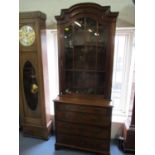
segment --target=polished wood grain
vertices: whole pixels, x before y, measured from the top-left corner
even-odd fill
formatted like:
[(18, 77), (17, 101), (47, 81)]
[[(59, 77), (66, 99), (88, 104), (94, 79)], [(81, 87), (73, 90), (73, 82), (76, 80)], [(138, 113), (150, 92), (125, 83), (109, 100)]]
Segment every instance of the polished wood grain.
[(55, 112), (55, 116), (56, 138), (56, 149), (58, 148), (69, 147), (82, 150), (90, 151), (96, 153), (109, 154), (110, 150), (110, 146), (111, 126), (111, 118), (112, 106), (103, 106), (102, 103), (100, 107), (98, 103), (95, 107), (95, 102), (92, 106), (92, 104), (82, 104), (84, 103), (79, 104), (80, 97), (77, 102), (76, 99), (74, 102), (70, 103), (66, 103), (61, 100), (54, 101)]
[(82, 105), (101, 106), (106, 107), (107, 105), (107, 107), (111, 106), (112, 108), (112, 104), (111, 101), (107, 100), (106, 99), (95, 96), (77, 96), (79, 97), (75, 96), (62, 95), (58, 96), (57, 97), (54, 101), (58, 101), (64, 103), (73, 103), (78, 105), (78, 104)]
[(110, 155), (110, 145), (111, 123), (112, 109), (111, 94), (113, 62), (114, 50), (114, 40), (116, 23), (116, 19), (118, 15), (118, 12), (110, 12), (110, 6), (101, 6), (95, 3), (80, 3), (75, 5), (74, 5), (67, 9), (62, 9), (60, 15), (55, 17), (56, 21), (57, 21), (58, 37), (59, 83), (59, 96), (54, 100), (55, 114), (55, 126), (56, 138), (55, 149), (59, 149), (64, 147), (83, 150), (101, 154), (104, 155)]
[(109, 129), (109, 125), (108, 127), (97, 126), (93, 126), (93, 124), (88, 125), (86, 124), (80, 124), (80, 127), (79, 124), (75, 123), (70, 123), (63, 121), (58, 121), (56, 125), (57, 127), (57, 132), (61, 134), (68, 135), (74, 135), (78, 136), (94, 138), (101, 139), (106, 139), (110, 137), (108, 136), (112, 133), (106, 129)]
[[(105, 36), (107, 40), (106, 43), (107, 44), (103, 43), (101, 45), (98, 43), (90, 42), (88, 46), (92, 47), (96, 44), (96, 47), (100, 47), (102, 45), (103, 47), (106, 46), (106, 56), (104, 74), (99, 74), (105, 77), (101, 79), (103, 80), (97, 80), (99, 81), (98, 86), (102, 86), (101, 88), (103, 89), (99, 90), (98, 90), (103, 97), (109, 100), (111, 99), (112, 74), (113, 68), (114, 44), (114, 40), (116, 21), (116, 17), (118, 16), (118, 12), (111, 12), (109, 6), (101, 6), (97, 4), (91, 3), (84, 3), (82, 4), (75, 5), (67, 9), (63, 9), (60, 16), (56, 16), (58, 32), (58, 47), (59, 53), (58, 51), (59, 59), (59, 78), (60, 76), (59, 81), (60, 85), (59, 94), (65, 94), (65, 91), (67, 83), (66, 69), (67, 65), (65, 59), (65, 55), (66, 53), (64, 47), (64, 37), (61, 37), (64, 35), (64, 31), (65, 27), (69, 25), (75, 21), (80, 18), (88, 17), (95, 21), (96, 21), (97, 24), (102, 26), (106, 28), (106, 32)], [(86, 82), (87, 84), (88, 89), (92, 84), (93, 83), (93, 79), (97, 78), (95, 74), (97, 74), (94, 72), (98, 72), (98, 68), (94, 67), (92, 77), (91, 74), (83, 84), (84, 86)], [(75, 46), (73, 52), (76, 53), (76, 49), (81, 47), (79, 47)], [(76, 71), (77, 69), (75, 65), (73, 65), (73, 71)], [(94, 61), (98, 62), (96, 54), (93, 56), (96, 60)], [(89, 72), (89, 70), (83, 68), (83, 71), (88, 72)], [(84, 31), (84, 35), (80, 34), (83, 36), (87, 35)], [(90, 52), (89, 48), (86, 52)], [(96, 63), (92, 63), (92, 65), (96, 65)], [(77, 63), (76, 62), (75, 63), (73, 59), (73, 64)], [(101, 67), (102, 63), (98, 65)], [(86, 42), (84, 46), (87, 46)], [(78, 83), (78, 87), (79, 85), (81, 83)], [(95, 89), (100, 89), (99, 87)], [(104, 57), (101, 59), (104, 60)], [(70, 82), (71, 84), (71, 80), (69, 80)], [(95, 84), (93, 85), (97, 85), (97, 83)], [(84, 62), (87, 63), (87, 61)], [(81, 78), (83, 78), (82, 75)]]
[(124, 123), (123, 128), (123, 132), (122, 137), (124, 138), (123, 145), (123, 150), (127, 152), (135, 152), (135, 95), (133, 101), (133, 106), (131, 120), (130, 124), (126, 123)]

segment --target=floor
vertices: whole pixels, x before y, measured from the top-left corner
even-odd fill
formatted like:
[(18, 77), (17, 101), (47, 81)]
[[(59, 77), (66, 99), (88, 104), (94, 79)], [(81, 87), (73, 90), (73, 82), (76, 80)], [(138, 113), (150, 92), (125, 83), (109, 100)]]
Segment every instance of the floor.
[[(55, 136), (53, 135), (52, 134), (46, 142), (46, 140), (36, 139), (37, 138), (24, 137), (22, 133), (20, 131), (19, 136), (19, 155), (93, 155), (95, 154), (84, 152), (78, 151), (66, 149), (64, 149), (56, 151), (54, 147), (55, 141)], [(120, 150), (115, 142), (112, 142), (111, 145), (111, 155), (133, 155), (135, 154), (130, 154), (124, 153)]]

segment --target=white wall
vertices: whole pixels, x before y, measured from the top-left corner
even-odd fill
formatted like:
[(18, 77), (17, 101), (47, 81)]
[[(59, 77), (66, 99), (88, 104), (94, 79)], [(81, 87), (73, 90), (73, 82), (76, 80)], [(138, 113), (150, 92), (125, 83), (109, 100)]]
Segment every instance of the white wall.
[(40, 11), (44, 12), (47, 16), (47, 28), (56, 28), (56, 22), (54, 17), (57, 15), (60, 15), (60, 10), (66, 8), (68, 8), (73, 5), (77, 3), (88, 2), (92, 2), (97, 3), (104, 6), (107, 5), (111, 6), (111, 11), (118, 11), (119, 13), (118, 19), (117, 22), (117, 27), (134, 27), (135, 23), (135, 8), (133, 3), (132, 0), (19, 0), (19, 10), (20, 12), (25, 11)]

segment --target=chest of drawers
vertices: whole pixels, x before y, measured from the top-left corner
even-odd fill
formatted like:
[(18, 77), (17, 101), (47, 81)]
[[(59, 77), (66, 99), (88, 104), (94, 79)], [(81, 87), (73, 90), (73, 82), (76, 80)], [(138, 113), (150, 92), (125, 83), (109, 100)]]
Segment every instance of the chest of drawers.
[(87, 99), (79, 98), (62, 97), (58, 97), (58, 98), (54, 100), (55, 114), (55, 121), (56, 141), (55, 148), (58, 149), (62, 147), (64, 147), (82, 150), (88, 151), (101, 154), (104, 155), (110, 155), (110, 146), (111, 124), (111, 120), (112, 106), (110, 105), (110, 101), (107, 101), (103, 99)]

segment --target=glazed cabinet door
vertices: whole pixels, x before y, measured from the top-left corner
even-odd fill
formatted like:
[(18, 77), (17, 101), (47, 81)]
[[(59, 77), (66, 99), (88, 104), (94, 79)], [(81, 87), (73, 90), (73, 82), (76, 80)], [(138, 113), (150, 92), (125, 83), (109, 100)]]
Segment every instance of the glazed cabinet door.
[(67, 15), (63, 19), (64, 13), (61, 18), (56, 17), (58, 24), (58, 34), (59, 56), (59, 72), (60, 94), (87, 95), (98, 95), (102, 96), (107, 99), (111, 98), (112, 71), (113, 61), (113, 53), (114, 31), (115, 33), (113, 18), (109, 19), (106, 15), (101, 15), (97, 12), (93, 13), (88, 11), (90, 13), (81, 12), (83, 13), (76, 12), (75, 14)]
[(106, 56), (108, 45), (107, 47), (108, 37), (108, 28), (107, 30), (108, 25), (102, 24), (101, 24), (96, 20), (89, 17), (83, 17), (73, 21), (71, 24), (67, 25), (64, 26), (64, 42), (63, 40), (64, 46), (64, 50), (63, 52), (64, 56), (63, 61), (62, 59), (64, 65), (63, 69), (64, 79), (64, 88), (62, 88), (62, 93), (65, 94), (84, 94), (103, 95), (106, 87)]

